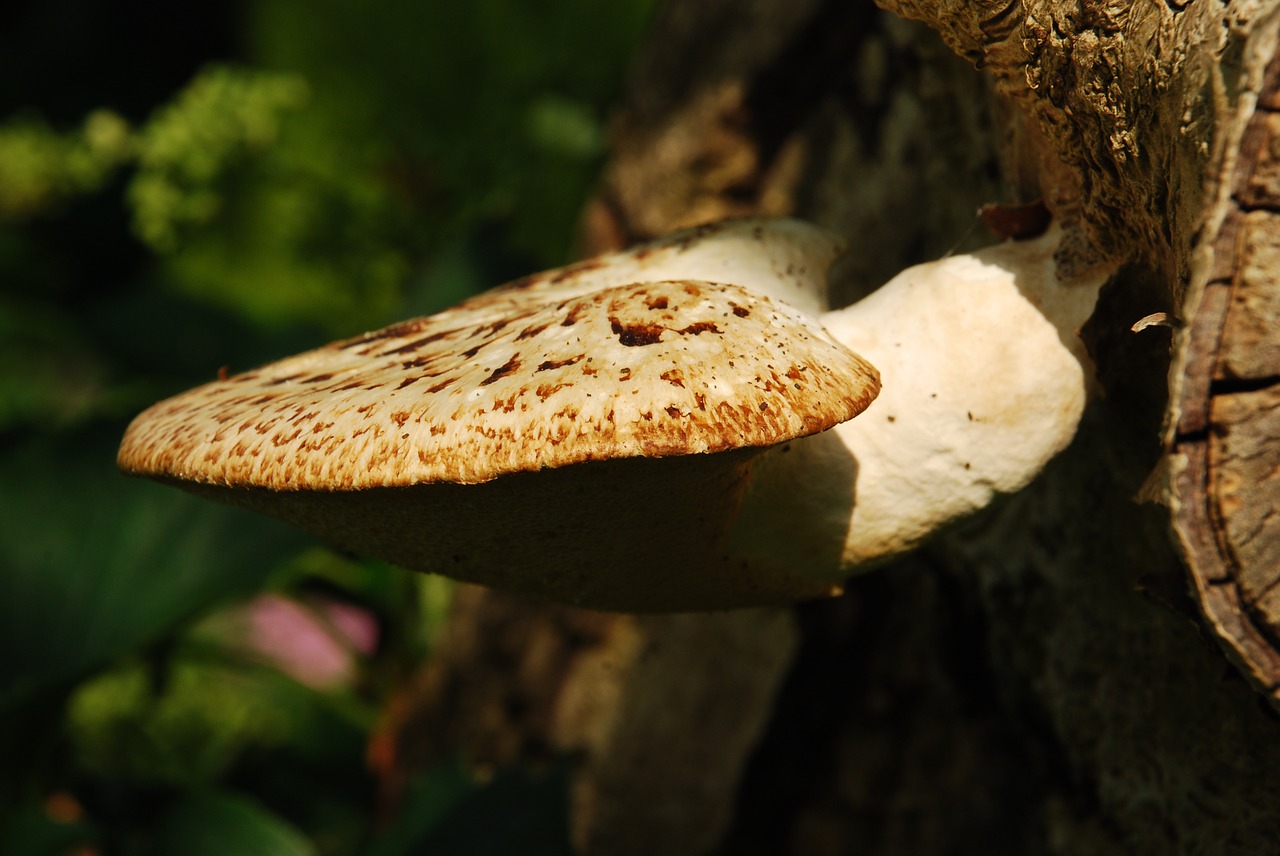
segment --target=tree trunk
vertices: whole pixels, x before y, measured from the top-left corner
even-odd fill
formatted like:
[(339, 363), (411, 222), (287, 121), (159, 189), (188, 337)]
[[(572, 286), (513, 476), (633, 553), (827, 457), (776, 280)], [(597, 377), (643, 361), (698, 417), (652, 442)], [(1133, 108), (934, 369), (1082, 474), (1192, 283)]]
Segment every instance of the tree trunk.
[[(1279, 398), (1280, 350), (1280, 63), (1274, 63), (1280, 2), (1127, 4), (1084, 0), (879, 0), (917, 23), (844, 0), (669, 3), (659, 16), (616, 124), (614, 154), (603, 188), (584, 219), (584, 247), (593, 252), (711, 218), (750, 213), (795, 214), (846, 235), (851, 248), (836, 273), (839, 294), (852, 300), (907, 265), (990, 240), (975, 228), (980, 204), (1042, 199), (1069, 231), (1061, 266), (1123, 261), (1085, 332), (1102, 390), (1073, 444), (1031, 487), (906, 560), (851, 580), (844, 597), (781, 612), (637, 619), (510, 606), (492, 596), (469, 595), (454, 624), (476, 627), (476, 611), (519, 617), (523, 656), (549, 638), (558, 654), (527, 707), (540, 715), (508, 718), (493, 727), (537, 736), (498, 751), (467, 737), (474, 754), (498, 764), (540, 747), (581, 752), (573, 828), (584, 851), (753, 854), (1275, 853), (1280, 830), (1280, 723), (1269, 704), (1280, 692), (1280, 516)], [(471, 652), (445, 656), (387, 733), (407, 735), (414, 720), (473, 722), (490, 701), (462, 703), (440, 687), (484, 658)]]

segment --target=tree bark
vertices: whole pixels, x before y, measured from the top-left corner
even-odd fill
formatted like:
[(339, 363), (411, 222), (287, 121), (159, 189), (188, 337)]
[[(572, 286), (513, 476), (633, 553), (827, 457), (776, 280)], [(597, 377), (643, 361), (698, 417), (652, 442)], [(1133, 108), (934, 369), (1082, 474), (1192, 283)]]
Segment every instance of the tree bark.
[[(532, 634), (564, 652), (530, 709), (553, 713), (500, 727), (539, 735), (533, 745), (580, 752), (574, 827), (585, 852), (980, 854), (1274, 853), (1280, 833), (1280, 723), (1269, 705), (1280, 685), (1280, 562), (1279, 339), (1280, 283), (1280, 67), (1275, 63), (1279, 2), (1104, 3), (1099, 0), (879, 0), (884, 7), (921, 24), (842, 0), (670, 3), (659, 15), (614, 128), (614, 154), (599, 196), (584, 217), (584, 249), (605, 249), (695, 222), (744, 213), (798, 214), (846, 235), (851, 249), (836, 273), (837, 293), (852, 300), (907, 265), (988, 240), (974, 229), (979, 204), (1043, 199), (1072, 236), (1058, 260), (1067, 268), (1123, 261), (1085, 332), (1102, 389), (1075, 442), (1031, 487), (910, 558), (851, 581), (844, 597), (779, 612), (671, 620), (592, 616), (590, 633), (568, 633), (564, 611), (517, 608)], [(436, 688), (405, 707), (451, 721), (476, 721), (470, 708)], [(634, 651), (657, 647), (681, 668), (645, 669)], [(460, 674), (481, 660), (474, 652), (432, 666)], [(691, 795), (683, 813), (653, 797), (665, 788)], [(587, 721), (570, 714), (590, 698), (605, 699)], [(759, 666), (746, 672), (714, 667), (732, 656)], [(517, 747), (487, 754), (498, 762), (529, 753)], [(459, 611), (456, 634), (477, 621), (475, 611)], [(409, 734), (406, 714), (387, 733)]]

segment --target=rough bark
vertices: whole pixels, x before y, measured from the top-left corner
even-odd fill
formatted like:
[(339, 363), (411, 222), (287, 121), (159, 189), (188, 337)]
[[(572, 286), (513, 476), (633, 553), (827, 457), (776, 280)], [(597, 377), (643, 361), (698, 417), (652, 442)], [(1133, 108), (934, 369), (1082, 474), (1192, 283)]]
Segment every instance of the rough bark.
[(1209, 221), (1202, 275), (1189, 299), (1192, 310), (1178, 368), (1177, 422), (1174, 442), (1176, 526), (1187, 556), (1195, 590), (1213, 630), (1244, 671), (1275, 704), (1280, 704), (1280, 527), (1277, 517), (1280, 465), (1280, 386), (1280, 337), (1275, 330), (1280, 309), (1280, 186), (1277, 182), (1277, 157), (1280, 147), (1280, 57), (1276, 55), (1267, 68), (1256, 110), (1245, 119), (1239, 145), (1222, 174), (1218, 220)]
[[(1277, 2), (1100, 3), (1089, 0), (881, 0), (883, 6), (925, 23), (908, 23), (858, 2), (672, 2), (659, 17), (615, 129), (614, 157), (601, 193), (584, 220), (584, 248), (598, 250), (697, 221), (744, 213), (796, 214), (839, 230), (851, 243), (836, 285), (850, 299), (907, 265), (980, 240), (973, 211), (984, 202), (1044, 199), (1076, 236), (1061, 263), (1087, 266), (1102, 257), (1125, 262), (1086, 332), (1103, 390), (1074, 444), (1032, 487), (908, 560), (851, 581), (843, 598), (798, 607), (794, 625), (773, 612), (659, 621), (510, 606), (489, 595), (466, 599), (453, 624), (474, 646), (434, 663), (436, 690), (423, 691), (387, 731), (407, 739), (416, 723), (490, 723), (456, 740), (491, 761), (569, 749), (578, 753), (575, 832), (586, 852), (751, 853), (1003, 854), (1273, 853), (1280, 831), (1280, 722), (1242, 673), (1273, 693), (1277, 549), (1276, 354), (1276, 101), (1268, 100), (1261, 69), (1276, 46)], [(501, 687), (547, 649), (528, 713), (482, 718), (496, 703), (438, 690), (470, 673)], [(482, 670), (493, 644), (473, 630), (487, 613), (525, 627), (505, 670)], [(659, 650), (681, 669), (645, 668), (636, 650)], [(699, 796), (681, 813), (653, 797), (664, 790)], [(726, 657), (759, 658), (757, 669), (718, 669)], [(423, 759), (410, 753), (391, 765), (401, 772)], [(1136, 323), (1161, 312), (1169, 325)]]

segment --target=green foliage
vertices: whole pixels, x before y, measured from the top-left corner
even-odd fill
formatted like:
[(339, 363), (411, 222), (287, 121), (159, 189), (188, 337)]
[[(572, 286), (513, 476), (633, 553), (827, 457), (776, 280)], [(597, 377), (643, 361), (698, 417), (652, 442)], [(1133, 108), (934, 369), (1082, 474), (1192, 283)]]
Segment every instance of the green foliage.
[(347, 136), (314, 128), (311, 111), (300, 109), (310, 101), (308, 84), (298, 75), (213, 67), (198, 76), (176, 102), (156, 114), (140, 133), (138, 170), (128, 190), (137, 234), (165, 258), (165, 273), (175, 287), (271, 326), (305, 319), (340, 330), (377, 323), (393, 311), (414, 254), (426, 248), (406, 238), (412, 213), (379, 172), (381, 165), (355, 149)]
[[(448, 4), (400, 0), (250, 0), (226, 40), (240, 49), (189, 57), (162, 101), (142, 106), (133, 91), (103, 101), (36, 74), (22, 89), (30, 99), (0, 119), (0, 853), (54, 853), (84, 846), (107, 852), (414, 853), (565, 852), (563, 775), (514, 772), (482, 784), (449, 763), (410, 783), (403, 811), (374, 831), (377, 785), (364, 765), (364, 747), (386, 700), (429, 652), (450, 600), (449, 584), (332, 553), (285, 527), (163, 487), (124, 479), (114, 469), (114, 450), (128, 417), (153, 401), (211, 377), (446, 304), (509, 277), (565, 260), (576, 220), (605, 155), (606, 121), (651, 1), (493, 0)], [(266, 592), (302, 601), (316, 593), (371, 617), (381, 630), (377, 650), (353, 655), (355, 676), (325, 690), (304, 687), (227, 635), (227, 619)], [(172, 70), (175, 41), (160, 31), (103, 54)], [(51, 40), (81, 37), (46, 28), (14, 39), (36, 69)], [(102, 80), (144, 80), (96, 66)]]
[[(313, 119), (331, 134), (343, 136), (393, 168), (402, 193), (414, 202), (423, 228), (450, 221), (465, 232), (484, 222), (502, 222), (509, 244), (541, 266), (564, 259), (572, 226), (599, 161), (605, 114), (620, 85), (628, 54), (647, 20), (648, 2), (599, 3), (588, 0), (531, 3), (526, 0), (479, 0), (467, 3), (423, 3), (410, 0), (374, 0), (359, 4), (331, 1), (265, 0), (253, 7), (255, 48), (278, 68), (303, 73), (314, 87)], [(375, 23), (392, 18), (401, 24), (391, 33)], [(317, 26), (316, 8), (330, 25)]]
[(33, 424), (71, 428), (105, 412), (122, 409), (132, 404), (131, 388), (111, 383), (95, 352), (64, 313), (44, 302), (24, 299), (0, 293), (0, 431)]
[(109, 444), (81, 435), (77, 444), (34, 440), (15, 446), (0, 462), (0, 623), (0, 651), (23, 653), (0, 658), (0, 714), (33, 693), (73, 680), (161, 637), (177, 624), (233, 594), (250, 592), (263, 583), (263, 569), (291, 555), (305, 540), (284, 527), (229, 508), (213, 507), (156, 485), (125, 481), (113, 469)]
[(308, 93), (305, 81), (296, 76), (263, 73), (225, 67), (214, 67), (197, 76), (173, 102), (158, 110), (138, 135), (135, 143), (137, 171), (129, 189), (137, 235), (158, 252), (172, 252), (180, 245), (183, 235), (196, 234), (214, 220), (225, 205), (219, 187), (238, 164), (269, 151), (277, 142), (284, 112), (297, 110), (305, 104)]
[(196, 792), (186, 798), (164, 817), (153, 852), (162, 853), (181, 853), (190, 856), (222, 856), (233, 853), (248, 856), (314, 856), (316, 849), (303, 833), (253, 800), (224, 792)]
[(113, 112), (104, 109), (90, 113), (79, 130), (65, 134), (59, 133), (37, 118), (19, 117), (0, 129), (0, 219), (12, 221), (33, 217), (59, 205), (74, 196), (99, 190), (118, 167), (132, 155), (133, 138), (126, 122)]
[(94, 844), (96, 837), (95, 830), (76, 820), (56, 817), (42, 807), (31, 805), (0, 815), (0, 852), (22, 856), (39, 856), (74, 853), (76, 847)]
[(359, 733), (372, 722), (372, 710), (357, 718), (348, 715), (352, 705), (343, 705), (341, 698), (317, 693), (271, 669), (244, 665), (212, 651), (185, 651), (158, 664), (136, 658), (77, 687), (68, 704), (68, 738), (81, 772), (104, 778), (118, 778), (140, 783), (193, 787), (222, 778), (247, 750), (274, 751), (286, 748), (305, 754), (310, 748), (337, 745), (359, 747)]

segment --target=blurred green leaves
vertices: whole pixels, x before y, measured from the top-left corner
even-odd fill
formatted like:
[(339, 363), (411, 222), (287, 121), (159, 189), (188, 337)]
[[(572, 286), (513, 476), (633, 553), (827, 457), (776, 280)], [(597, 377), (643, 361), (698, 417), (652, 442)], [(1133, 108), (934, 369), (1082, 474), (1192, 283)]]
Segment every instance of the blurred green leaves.
[[(0, 223), (52, 216), (78, 196), (98, 192), (123, 173), (132, 231), (158, 258), (158, 282), (272, 328), (307, 322), (337, 336), (394, 319), (407, 282), (444, 252), (474, 245), (476, 234), (497, 229), (508, 263), (478, 260), (500, 277), (564, 261), (581, 204), (604, 154), (604, 117), (620, 86), (627, 54), (647, 18), (648, 0), (603, 5), (574, 0), (545, 4), (493, 0), (464, 4), (427, 4), (380, 0), (368, 4), (322, 3), (266, 0), (248, 6), (247, 36), (261, 65), (209, 65), (135, 128), (107, 109), (95, 111), (76, 130), (60, 133), (28, 115), (0, 125)], [(496, 249), (485, 239), (482, 254)]]
[(266, 582), (265, 570), (297, 551), (306, 539), (287, 528), (233, 509), (214, 506), (160, 486), (121, 478), (114, 470), (111, 447), (98, 438), (81, 436), (69, 444), (36, 438), (11, 449), (0, 463), (0, 652), (0, 714), (34, 693), (77, 679), (171, 631), (176, 625), (232, 595), (254, 591)]
[[(233, 50), (175, 65), (161, 15), (134, 14), (150, 28), (129, 51), (103, 50), (114, 61), (185, 70), (158, 104), (129, 91), (107, 100), (24, 82), (32, 97), (0, 120), (0, 853), (63, 852), (80, 843), (107, 852), (414, 853), (565, 853), (564, 776), (513, 771), (482, 784), (451, 763), (411, 784), (400, 813), (374, 828), (375, 784), (362, 756), (376, 713), (424, 655), (447, 613), (449, 585), (326, 552), (284, 526), (116, 473), (113, 454), (128, 417), (156, 399), (212, 377), (444, 305), (505, 279), (565, 261), (579, 213), (606, 155), (608, 119), (653, 0), (478, 0), (466, 4), (406, 0), (250, 0), (242, 5)], [(302, 604), (317, 592), (378, 622), (382, 643), (342, 685), (312, 690), (208, 630), (267, 591)], [(47, 50), (39, 39), (86, 38), (50, 29), (61, 17), (51, 10), (37, 38), (8, 40), (36, 69)], [(161, 89), (146, 73), (99, 71), (102, 80), (145, 81), (148, 94)]]
[(160, 108), (139, 133), (135, 144), (137, 171), (127, 193), (134, 212), (135, 232), (157, 252), (174, 252), (184, 236), (212, 223), (225, 205), (218, 187), (239, 162), (268, 152), (277, 142), (285, 112), (298, 110), (306, 103), (308, 92), (305, 81), (294, 75), (271, 74), (226, 67), (213, 67), (198, 75), (172, 103)]
[(200, 74), (173, 103), (159, 112), (140, 133), (138, 169), (127, 191), (136, 233), (164, 259), (164, 278), (173, 286), (268, 327), (307, 321), (338, 333), (379, 323), (391, 314), (414, 258), (428, 250), (427, 243), (409, 240), (412, 211), (378, 172), (379, 165), (354, 150), (349, 137), (315, 128), (308, 85), (300, 75), (215, 67)]
[(121, 117), (106, 109), (96, 111), (87, 116), (81, 128), (69, 133), (58, 133), (38, 118), (22, 117), (12, 120), (0, 132), (0, 220), (19, 220), (38, 215), (74, 196), (99, 190), (117, 167), (124, 163), (131, 153), (132, 139), (129, 127)]
[[(501, 224), (507, 245), (529, 257), (531, 269), (564, 260), (569, 236), (604, 149), (580, 141), (601, 139), (608, 110), (620, 91), (628, 57), (648, 18), (650, 0), (602, 3), (585, 0), (482, 0), (466, 3), (429, 3), (389, 0), (352, 4), (334, 0), (265, 0), (253, 6), (253, 48), (272, 68), (304, 74), (314, 89), (313, 118), (330, 132), (361, 143), (360, 149), (394, 168), (396, 185), (414, 205), (425, 231), (469, 232), (482, 223)], [(400, 22), (393, 32), (378, 24), (390, 17)], [(547, 141), (576, 140), (575, 145), (547, 145)]]
[(189, 795), (165, 817), (152, 853), (181, 853), (190, 856), (224, 856), (228, 854), (242, 854), (246, 856), (314, 856), (316, 849), (303, 833), (251, 799), (223, 792), (205, 792)]
[(37, 424), (52, 428), (65, 428), (80, 424), (106, 411), (130, 404), (128, 387), (112, 385), (93, 350), (77, 332), (63, 313), (43, 302), (8, 296), (0, 293), (0, 432), (26, 424)]

